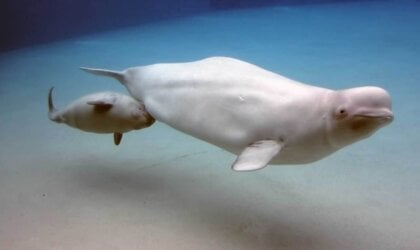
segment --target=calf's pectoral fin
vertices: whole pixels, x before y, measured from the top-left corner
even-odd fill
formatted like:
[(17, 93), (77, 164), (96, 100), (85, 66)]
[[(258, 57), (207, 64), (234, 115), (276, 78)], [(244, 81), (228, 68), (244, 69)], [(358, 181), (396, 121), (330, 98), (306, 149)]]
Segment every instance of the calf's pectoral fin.
[(116, 132), (114, 134), (114, 143), (115, 145), (119, 145), (122, 139), (123, 135), (122, 133)]
[(98, 100), (94, 101), (90, 101), (86, 103), (94, 106), (94, 110), (98, 112), (105, 112), (109, 110), (113, 107), (113, 103), (103, 100)]
[(261, 169), (267, 166), (271, 159), (279, 153), (282, 148), (283, 144), (281, 141), (275, 140), (261, 140), (255, 142), (251, 144), (243, 150), (232, 165), (232, 169), (236, 171), (253, 171)]

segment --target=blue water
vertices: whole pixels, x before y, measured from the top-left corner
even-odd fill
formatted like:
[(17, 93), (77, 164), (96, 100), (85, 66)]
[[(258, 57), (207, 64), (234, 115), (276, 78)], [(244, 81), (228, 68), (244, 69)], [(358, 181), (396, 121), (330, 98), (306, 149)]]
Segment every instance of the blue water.
[[(230, 10), (150, 23), (140, 26), (110, 31), (12, 51), (0, 54), (0, 239), (0, 249), (418, 249), (420, 245), (420, 159), (420, 104), (418, 100), (420, 91), (420, 2), (410, 1), (401, 3), (377, 1), (339, 4), (278, 6), (255, 9)], [(48, 121), (46, 97), (49, 86), (56, 86), (55, 103), (60, 107), (84, 94), (105, 90), (127, 92), (113, 80), (89, 75), (79, 70), (80, 65), (116, 69), (161, 62), (189, 61), (217, 55), (232, 56), (261, 66), (296, 80), (333, 89), (375, 84), (387, 89), (393, 98), (394, 122), (368, 139), (350, 146), (321, 161), (306, 166), (271, 166), (259, 172), (237, 173), (229, 169), (235, 156), (158, 123), (147, 129), (126, 134), (120, 146), (114, 147), (111, 136), (85, 133)]]

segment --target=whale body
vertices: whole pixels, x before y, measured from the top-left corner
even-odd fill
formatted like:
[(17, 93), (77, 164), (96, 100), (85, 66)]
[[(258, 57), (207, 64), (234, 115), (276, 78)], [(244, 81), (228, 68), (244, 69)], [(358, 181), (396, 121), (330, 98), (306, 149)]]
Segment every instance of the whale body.
[(185, 133), (210, 143), (238, 155), (232, 166), (234, 170), (241, 171), (259, 170), (269, 164), (305, 164), (319, 160), (346, 146), (369, 136), (377, 130), (393, 120), (390, 95), (382, 88), (371, 86), (353, 88), (335, 91), (298, 82), (241, 60), (225, 57), (212, 57), (197, 61), (182, 63), (163, 63), (129, 68), (122, 71), (88, 68), (80, 68), (94, 74), (113, 77), (122, 83), (133, 97), (144, 104), (147, 111), (157, 120)]

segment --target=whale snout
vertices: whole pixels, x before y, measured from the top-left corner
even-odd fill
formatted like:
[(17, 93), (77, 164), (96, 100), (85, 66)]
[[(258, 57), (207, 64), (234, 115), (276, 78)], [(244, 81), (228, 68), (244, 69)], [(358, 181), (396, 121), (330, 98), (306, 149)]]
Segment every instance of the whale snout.
[(380, 87), (367, 86), (365, 87), (361, 87), (350, 89), (349, 88), (348, 93), (351, 98), (354, 112), (353, 115), (360, 118), (366, 118), (370, 120), (375, 121), (381, 124), (387, 124), (393, 121), (394, 117), (392, 110), (392, 105), (391, 98), (388, 92)]
[(380, 112), (374, 117), (377, 119), (378, 119), (383, 122), (387, 124), (392, 122), (394, 119), (394, 115), (392, 111), (391, 110), (388, 110)]
[(390, 123), (394, 120), (394, 116), (392, 112), (390, 110), (388, 113), (380, 115), (381, 116), (377, 116), (376, 120), (377, 118), (381, 123), (385, 124), (389, 124)]

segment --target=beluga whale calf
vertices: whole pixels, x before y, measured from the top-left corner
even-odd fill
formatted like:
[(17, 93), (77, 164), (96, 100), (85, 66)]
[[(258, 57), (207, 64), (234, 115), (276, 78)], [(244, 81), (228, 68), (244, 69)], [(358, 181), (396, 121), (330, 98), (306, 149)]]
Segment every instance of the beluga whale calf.
[(145, 109), (142, 103), (129, 96), (114, 92), (100, 92), (87, 95), (77, 99), (59, 111), (54, 106), (52, 96), (53, 88), (50, 88), (48, 95), (48, 116), (50, 120), (59, 123), (63, 123), (86, 132), (101, 133), (113, 133), (114, 137), (114, 142), (117, 146), (120, 144), (123, 134), (129, 131), (145, 128), (150, 126), (156, 121)]
[(237, 59), (225, 57), (211, 57), (199, 61), (180, 63), (163, 63), (129, 68), (122, 71), (88, 68), (80, 68), (91, 73), (115, 78), (125, 86), (133, 97), (144, 104), (147, 111), (157, 120), (185, 133), (220, 147), (237, 155), (232, 167), (235, 171), (249, 171), (261, 169), (270, 164), (307, 164), (321, 159), (346, 146), (372, 135), (376, 131), (393, 120), (390, 95), (382, 88), (371, 86), (359, 87), (341, 90), (334, 90), (313, 86), (295, 81), (252, 64)]

